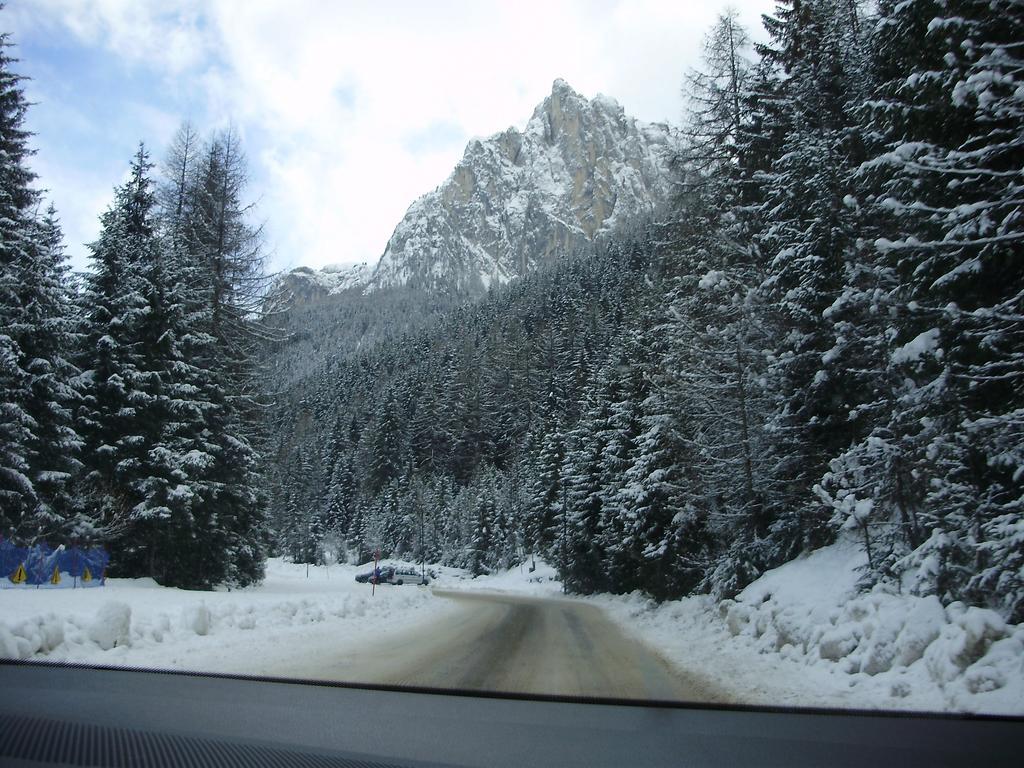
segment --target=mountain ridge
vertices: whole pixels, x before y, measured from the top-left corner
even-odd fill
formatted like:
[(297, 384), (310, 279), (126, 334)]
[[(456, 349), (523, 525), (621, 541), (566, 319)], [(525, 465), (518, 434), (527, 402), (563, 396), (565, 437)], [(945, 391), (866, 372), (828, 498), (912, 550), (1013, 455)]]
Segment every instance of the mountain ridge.
[(361, 285), (367, 293), (404, 286), (450, 296), (472, 298), (483, 294), (493, 285), (502, 285), (566, 254), (594, 247), (597, 243), (657, 214), (658, 208), (671, 200), (673, 185), (672, 162), (678, 147), (679, 133), (667, 124), (643, 122), (627, 115), (616, 100), (600, 94), (589, 100), (557, 78), (549, 95), (536, 107), (522, 132), (513, 126), (485, 138), (471, 138), (454, 170), (438, 187), (414, 200), (393, 233), (372, 272), (364, 267), (346, 277), (341, 290), (332, 288), (332, 271), (300, 268), (287, 274), (292, 283), (312, 283), (297, 293), (327, 295)]

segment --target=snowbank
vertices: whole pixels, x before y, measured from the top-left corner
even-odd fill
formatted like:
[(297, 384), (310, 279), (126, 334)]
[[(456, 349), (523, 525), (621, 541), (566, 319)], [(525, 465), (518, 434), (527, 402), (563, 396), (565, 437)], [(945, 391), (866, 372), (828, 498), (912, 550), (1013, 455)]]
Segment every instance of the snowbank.
[(770, 705), (971, 712), (1024, 715), (1024, 625), (1007, 625), (997, 613), (956, 603), (943, 607), (937, 598), (892, 594), (880, 590), (858, 595), (855, 586), (863, 556), (854, 543), (843, 542), (816, 551), (767, 573), (732, 600), (717, 604), (708, 597), (694, 597), (659, 605), (639, 595), (593, 597), (628, 630), (686, 670), (700, 673), (739, 702)]
[[(102, 650), (109, 650), (119, 645), (123, 646), (130, 645), (130, 631), (131, 609), (126, 603), (112, 601), (103, 604), (89, 626), (86, 634), (89, 640), (93, 642)], [(63, 629), (54, 616), (50, 624), (58, 633), (62, 642), (64, 638)], [(60, 643), (49, 643), (40, 646), (50, 652), (60, 647)]]
[(354, 575), (368, 569), (354, 566), (310, 567), (307, 579), (305, 567), (273, 559), (268, 562), (266, 580), (258, 587), (232, 591), (198, 592), (164, 588), (149, 579), (108, 579), (106, 587), (86, 590), (0, 590), (0, 657), (271, 675), (275, 667), (298, 654), (333, 653), (349, 644), (365, 642), (373, 633), (396, 632), (437, 613), (427, 609), (437, 603), (429, 590), (413, 586), (379, 586), (371, 597), (371, 586), (354, 582)]

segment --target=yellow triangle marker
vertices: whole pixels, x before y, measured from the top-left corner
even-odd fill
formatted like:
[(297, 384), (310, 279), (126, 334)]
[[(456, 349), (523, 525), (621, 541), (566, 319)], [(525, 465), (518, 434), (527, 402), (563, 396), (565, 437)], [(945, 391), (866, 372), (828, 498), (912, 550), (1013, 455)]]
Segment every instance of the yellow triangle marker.
[(81, 577), (83, 582), (88, 582), (92, 580), (92, 576), (90, 571), (88, 567), (85, 567)]
[(61, 582), (59, 571), (57, 566), (55, 566), (52, 576), (49, 583), (56, 585)]
[(20, 564), (14, 573), (10, 577), (10, 581), (15, 584), (23, 584), (27, 579), (27, 575), (23, 564)]

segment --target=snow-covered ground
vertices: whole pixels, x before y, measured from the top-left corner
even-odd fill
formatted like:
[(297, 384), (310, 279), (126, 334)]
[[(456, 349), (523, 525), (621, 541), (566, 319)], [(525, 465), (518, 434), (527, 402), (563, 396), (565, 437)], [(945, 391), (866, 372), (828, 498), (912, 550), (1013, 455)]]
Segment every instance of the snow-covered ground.
[[(733, 600), (719, 604), (703, 596), (658, 604), (640, 595), (579, 597), (602, 607), (622, 628), (689, 673), (702, 678), (737, 702), (768, 705), (1024, 714), (1024, 626), (1007, 625), (995, 612), (953, 604), (943, 608), (936, 599), (875, 592), (858, 596), (854, 587), (863, 556), (853, 543), (841, 543), (816, 551), (766, 574)], [(457, 609), (453, 603), (417, 586), (380, 586), (371, 597), (370, 586), (353, 581), (367, 566), (310, 567), (271, 559), (263, 585), (238, 591), (194, 592), (162, 588), (148, 580), (109, 580), (106, 587), (86, 590), (0, 589), (0, 656), (118, 665), (273, 675), (300, 656), (331, 655), (387, 635), (412, 631)], [(435, 567), (434, 589), (443, 590), (484, 590), (547, 597), (562, 597), (554, 568), (538, 561), (534, 572), (525, 566), (475, 580), (459, 569)]]
[(435, 588), (440, 590), (491, 591), (543, 597), (562, 597), (562, 587), (555, 568), (538, 559), (535, 569), (531, 571), (529, 562), (500, 573), (472, 578), (462, 571), (448, 568), (442, 569), (434, 583)]
[(355, 583), (354, 575), (369, 568), (353, 566), (310, 567), (306, 578), (306, 567), (271, 558), (263, 585), (242, 590), (202, 592), (163, 588), (148, 579), (108, 579), (105, 587), (89, 589), (0, 589), (0, 656), (86, 663), (272, 675), (274, 668), (297, 654), (313, 654), (369, 641), (378, 634), (400, 632), (445, 608), (445, 602), (434, 598), (430, 590), (414, 586), (379, 586), (371, 597), (371, 585)]
[[(423, 587), (358, 584), (354, 576), (371, 570), (369, 565), (318, 567), (303, 566), (271, 558), (263, 584), (242, 590), (203, 592), (160, 587), (150, 579), (108, 579), (105, 586), (86, 589), (18, 588), (0, 589), (0, 657), (95, 664), (274, 676), (277, 670), (294, 666), (295, 658), (335, 657), (355, 648), (442, 618), (446, 611), (456, 612), (456, 606)], [(442, 590), (484, 589), (541, 595), (560, 594), (554, 569), (539, 561), (535, 573), (524, 566), (499, 575), (472, 579), (461, 569), (432, 565), (432, 587)], [(391, 559), (381, 564), (419, 568), (414, 564)]]

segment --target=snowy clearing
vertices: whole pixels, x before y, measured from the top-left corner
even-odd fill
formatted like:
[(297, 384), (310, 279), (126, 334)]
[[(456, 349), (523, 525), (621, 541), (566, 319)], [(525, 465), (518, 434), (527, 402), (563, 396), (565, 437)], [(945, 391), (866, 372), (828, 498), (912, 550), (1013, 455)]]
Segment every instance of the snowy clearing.
[(354, 575), (369, 569), (364, 566), (310, 567), (307, 580), (306, 567), (271, 558), (267, 564), (266, 580), (260, 586), (241, 590), (203, 592), (164, 588), (147, 579), (108, 579), (106, 587), (84, 590), (0, 589), (0, 653), (1, 657), (188, 670), (272, 675), (276, 666), (293, 657), (364, 642), (378, 634), (399, 632), (445, 608), (444, 602), (434, 598), (430, 590), (414, 586), (379, 586), (371, 597), (371, 585), (355, 583)]
[(531, 571), (529, 563), (514, 567), (506, 571), (484, 576), (472, 578), (458, 569), (444, 568), (432, 585), (439, 589), (474, 591), (485, 591), (542, 597), (564, 597), (561, 583), (558, 579), (556, 568), (537, 558), (535, 570)]

